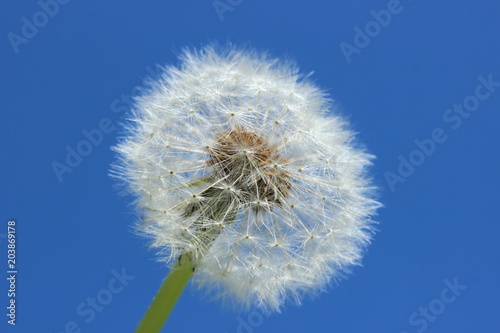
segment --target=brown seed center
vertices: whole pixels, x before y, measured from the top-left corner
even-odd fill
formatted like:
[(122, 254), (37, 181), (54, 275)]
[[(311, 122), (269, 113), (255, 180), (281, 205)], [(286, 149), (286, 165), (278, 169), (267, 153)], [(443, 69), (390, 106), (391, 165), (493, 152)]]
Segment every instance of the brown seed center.
[(225, 179), (234, 187), (239, 190), (252, 201), (265, 201), (281, 206), (291, 187), (290, 175), (282, 166), (286, 164), (287, 160), (279, 154), (278, 148), (262, 136), (254, 132), (249, 131), (242, 127), (238, 127), (217, 136), (217, 142), (209, 151), (210, 159), (207, 164), (212, 166), (216, 177)]

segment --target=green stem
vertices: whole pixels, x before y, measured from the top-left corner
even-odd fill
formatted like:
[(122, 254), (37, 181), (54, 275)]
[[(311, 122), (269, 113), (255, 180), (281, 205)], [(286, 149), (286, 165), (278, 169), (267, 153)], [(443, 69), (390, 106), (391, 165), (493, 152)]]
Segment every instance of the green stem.
[[(165, 323), (182, 292), (195, 270), (195, 266), (192, 253), (184, 253), (179, 258), (167, 277), (162, 284), (159, 290), (138, 326), (135, 333), (159, 333)], [(182, 217), (190, 217), (196, 214), (201, 214), (192, 226), (196, 235), (195, 242), (198, 248), (197, 259), (201, 258), (204, 251), (208, 249), (221, 232), (222, 226), (207, 225), (203, 222), (207, 219), (215, 221), (221, 221), (228, 225), (234, 221), (236, 214), (235, 207), (237, 206), (232, 200), (228, 201), (221, 194), (222, 190), (211, 186), (201, 192), (205, 198), (212, 199), (207, 206), (202, 202), (195, 200), (186, 203)], [(213, 178), (207, 177), (188, 183), (188, 186), (200, 186), (206, 183)]]
[(163, 282), (159, 290), (138, 326), (135, 333), (156, 333), (160, 332), (168, 317), (189, 280), (193, 274), (194, 270), (194, 263), (190, 253), (186, 254), (187, 253), (180, 255), (179, 259)]

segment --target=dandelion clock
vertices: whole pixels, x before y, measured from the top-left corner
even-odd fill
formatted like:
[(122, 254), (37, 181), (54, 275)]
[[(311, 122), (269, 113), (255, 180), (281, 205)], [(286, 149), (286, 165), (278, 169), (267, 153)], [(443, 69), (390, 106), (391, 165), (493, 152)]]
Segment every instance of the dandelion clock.
[(120, 157), (113, 174), (121, 178), (135, 198), (139, 216), (136, 230), (146, 237), (171, 269), (136, 332), (159, 332), (188, 280), (223, 302), (244, 310), (255, 306), (266, 312), (279, 311), (288, 301), (299, 303), (304, 296), (324, 290), (330, 283), (346, 274), (353, 265), (359, 264), (364, 249), (372, 235), (372, 217), (380, 204), (373, 199), (374, 188), (366, 174), (373, 157), (357, 144), (353, 133), (344, 119), (336, 113), (324, 92), (300, 76), (295, 65), (256, 52), (232, 48), (220, 50), (211, 46), (198, 51), (184, 51), (179, 67), (167, 67), (156, 81), (149, 82), (147, 90), (136, 99), (126, 135), (115, 148)]

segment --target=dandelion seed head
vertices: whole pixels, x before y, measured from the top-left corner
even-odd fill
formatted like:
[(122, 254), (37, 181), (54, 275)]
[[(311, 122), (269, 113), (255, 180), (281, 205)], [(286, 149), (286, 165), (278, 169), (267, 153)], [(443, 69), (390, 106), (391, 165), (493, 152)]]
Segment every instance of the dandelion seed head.
[(380, 204), (374, 199), (374, 190), (366, 173), (373, 157), (356, 143), (354, 134), (323, 92), (311, 83), (301, 78), (295, 66), (252, 51), (207, 47), (199, 51), (184, 51), (179, 67), (167, 67), (159, 80), (150, 82), (150, 89), (137, 99), (127, 134), (115, 148), (121, 159), (115, 169), (117, 176), (123, 179), (136, 199), (135, 203), (141, 217), (136, 229), (149, 238), (163, 260), (172, 264), (182, 253), (191, 252), (197, 260), (194, 282), (214, 296), (239, 307), (248, 308), (254, 304), (266, 311), (279, 311), (287, 300), (299, 303), (304, 295), (322, 292), (331, 282), (342, 278), (355, 265), (359, 264), (365, 247), (373, 235), (372, 218)]

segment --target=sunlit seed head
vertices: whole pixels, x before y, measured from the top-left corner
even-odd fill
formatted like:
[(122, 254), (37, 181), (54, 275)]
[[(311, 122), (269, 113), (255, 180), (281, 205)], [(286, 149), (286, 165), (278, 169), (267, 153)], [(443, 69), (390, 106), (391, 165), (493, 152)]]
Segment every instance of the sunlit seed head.
[(121, 158), (115, 174), (123, 180), (133, 195), (141, 218), (137, 225), (138, 232), (148, 237), (151, 245), (167, 264), (172, 264), (184, 253), (193, 253), (197, 265), (192, 282), (217, 298), (237, 307), (257, 306), (265, 311), (279, 311), (287, 300), (299, 303), (304, 295), (317, 293), (346, 275), (352, 266), (360, 263), (364, 249), (373, 235), (372, 217), (380, 205), (374, 198), (374, 190), (367, 173), (373, 157), (357, 144), (354, 133), (321, 90), (299, 74), (295, 65), (253, 51), (233, 49), (221, 50), (207, 47), (199, 51), (185, 51), (179, 67), (170, 67), (136, 99), (127, 136), (115, 147)]

